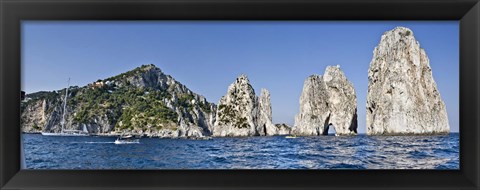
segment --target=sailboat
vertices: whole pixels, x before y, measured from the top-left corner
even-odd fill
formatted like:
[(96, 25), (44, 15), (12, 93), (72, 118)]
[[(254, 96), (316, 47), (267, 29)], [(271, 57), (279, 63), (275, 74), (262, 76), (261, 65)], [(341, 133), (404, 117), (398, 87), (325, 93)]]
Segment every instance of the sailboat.
[(63, 107), (63, 110), (62, 119), (60, 123), (61, 125), (61, 131), (60, 133), (42, 132), (41, 134), (45, 136), (89, 136), (88, 131), (85, 125), (83, 126), (83, 130), (65, 130), (65, 116), (67, 111), (66, 106), (68, 94), (70, 79), (69, 77), (65, 95)]

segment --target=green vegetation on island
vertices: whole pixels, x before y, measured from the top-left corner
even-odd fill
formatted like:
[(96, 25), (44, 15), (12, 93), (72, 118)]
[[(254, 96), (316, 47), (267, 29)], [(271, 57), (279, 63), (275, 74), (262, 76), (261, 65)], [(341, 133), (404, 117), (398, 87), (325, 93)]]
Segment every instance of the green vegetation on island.
[[(132, 70), (104, 80), (100, 79), (83, 87), (70, 87), (67, 103), (68, 117), (73, 125), (78, 126), (82, 124), (92, 125), (113, 126), (113, 131), (127, 131), (131, 130), (144, 131), (156, 131), (164, 129), (176, 130), (181, 119), (191, 123), (195, 122), (190, 114), (195, 113), (194, 110), (200, 110), (205, 113), (212, 113), (211, 104), (205, 101), (199, 101), (195, 95), (178, 82), (172, 82), (173, 78), (164, 74), (157, 68), (153, 65), (143, 65)], [(65, 93), (65, 89), (49, 92), (44, 91), (25, 95), (27, 99), (21, 103), (21, 113), (28, 112), (27, 108), (39, 107), (39, 101), (43, 101), (47, 102), (49, 110), (44, 113), (50, 115), (55, 107), (59, 107), (63, 101)], [(31, 122), (30, 127), (38, 131), (44, 127), (35, 122)], [(171, 80), (166, 87), (161, 86), (157, 80)]]

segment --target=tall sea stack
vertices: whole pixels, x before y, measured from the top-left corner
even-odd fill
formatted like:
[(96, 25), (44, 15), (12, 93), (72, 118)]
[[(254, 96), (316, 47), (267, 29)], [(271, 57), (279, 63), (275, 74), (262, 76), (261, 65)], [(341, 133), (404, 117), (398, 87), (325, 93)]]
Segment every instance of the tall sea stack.
[(258, 101), (259, 105), (259, 111), (257, 121), (257, 129), (260, 135), (274, 135), (278, 134), (278, 129), (272, 122), (272, 109), (270, 99), (270, 92), (266, 89), (262, 89), (261, 94)]
[(424, 49), (420, 48), (420, 44), (416, 40), (413, 33), (410, 29), (403, 27), (398, 27), (394, 29), (386, 32), (382, 36), (379, 45), (375, 48), (368, 73), (368, 78), (369, 82), (368, 86), (366, 118), (367, 130), (367, 135), (405, 135), (444, 134), (449, 132), (449, 124), (445, 105), (441, 98), (435, 82), (432, 76), (432, 70), (430, 66), (429, 61)]
[(258, 112), (258, 101), (253, 88), (250, 84), (247, 76), (242, 74), (228, 87), (227, 94), (222, 97), (218, 104), (217, 115), (213, 130), (213, 136), (251, 136), (258, 135), (256, 124)]
[(281, 135), (289, 133), (289, 128), (282, 125), (277, 126), (272, 123), (272, 110), (270, 100), (270, 92), (266, 89), (262, 89), (260, 97), (257, 97), (254, 90), (249, 81), (246, 75), (242, 74), (228, 87), (227, 94), (220, 99), (216, 115), (216, 120), (213, 129), (213, 136), (223, 137), (228, 136), (232, 137), (245, 136), (260, 136)]
[(334, 127), (336, 135), (353, 135), (357, 133), (357, 115), (356, 94), (352, 84), (347, 79), (343, 72), (341, 71), (339, 66), (328, 66), (323, 76), (317, 75), (312, 75), (305, 80), (303, 90), (300, 99), (300, 110), (295, 119), (295, 124), (292, 133), (298, 135), (304, 135), (308, 136), (313, 135), (327, 135), (329, 127)]

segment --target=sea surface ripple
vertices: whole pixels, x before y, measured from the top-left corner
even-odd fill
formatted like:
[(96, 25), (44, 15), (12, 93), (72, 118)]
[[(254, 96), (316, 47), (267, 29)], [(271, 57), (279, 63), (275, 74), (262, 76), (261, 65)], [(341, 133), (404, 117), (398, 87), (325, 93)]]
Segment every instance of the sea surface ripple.
[(215, 138), (208, 140), (142, 138), (140, 144), (128, 144), (118, 145), (114, 144), (115, 137), (98, 137), (94, 136), (82, 137), (60, 137), (44, 136), (37, 134), (23, 134), (26, 162), (27, 169), (459, 169), (459, 136), (457, 132), (444, 136), (368, 136), (364, 135), (350, 136), (326, 136), (287, 138), (283, 136), (262, 137), (224, 138)]

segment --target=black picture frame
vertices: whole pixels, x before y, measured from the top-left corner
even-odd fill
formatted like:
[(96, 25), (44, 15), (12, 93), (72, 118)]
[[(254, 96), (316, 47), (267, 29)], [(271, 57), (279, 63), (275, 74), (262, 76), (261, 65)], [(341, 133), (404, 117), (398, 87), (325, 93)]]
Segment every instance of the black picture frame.
[[(456, 189), (471, 190), (480, 188), (480, 157), (479, 108), (480, 22), (480, 4), (478, 0), (242, 0), (143, 0), (137, 1), (127, 0), (0, 0), (0, 50), (1, 54), (0, 77), (0, 189)], [(20, 95), (21, 41), (20, 24), (22, 20), (460, 20), (460, 170), (20, 170)]]

